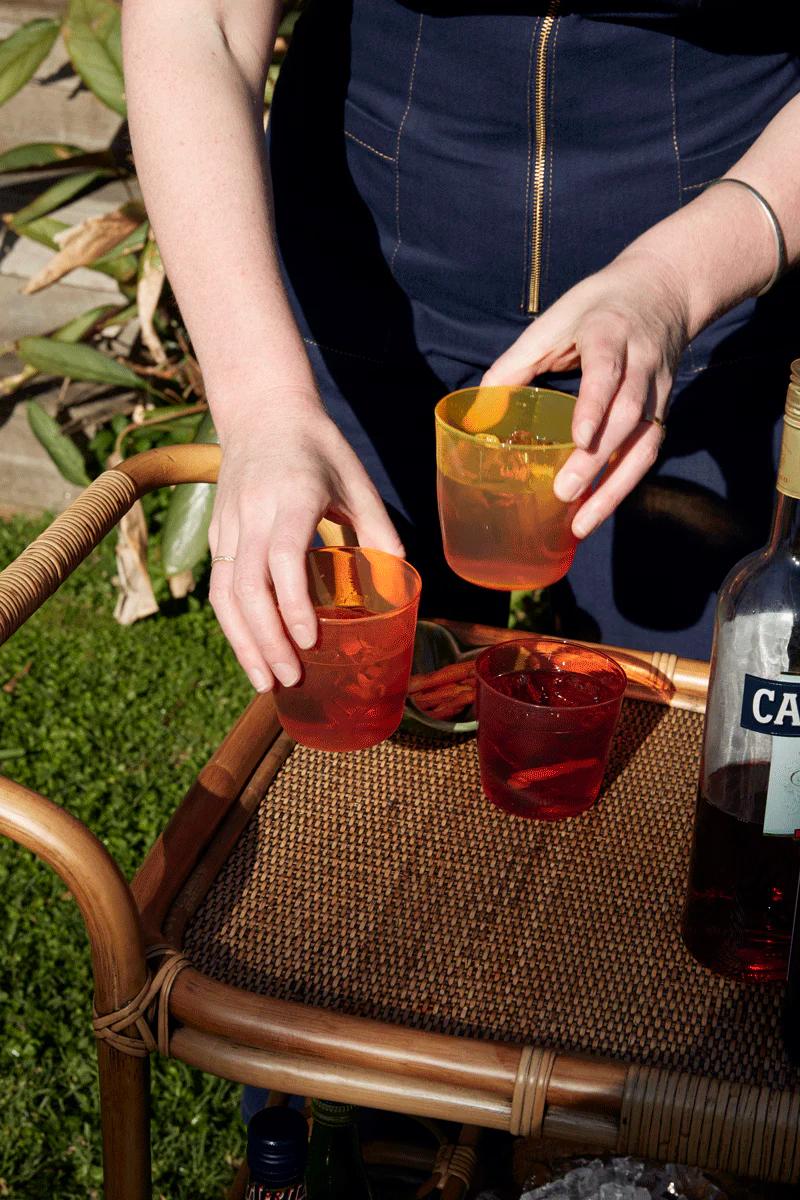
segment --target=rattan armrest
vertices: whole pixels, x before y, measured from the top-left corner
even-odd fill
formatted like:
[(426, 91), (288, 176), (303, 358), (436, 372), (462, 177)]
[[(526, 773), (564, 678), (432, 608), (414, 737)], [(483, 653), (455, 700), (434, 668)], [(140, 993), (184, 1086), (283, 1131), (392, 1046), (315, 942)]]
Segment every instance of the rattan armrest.
[(158, 487), (187, 482), (216, 482), (220, 458), (219, 447), (211, 445), (187, 445), (154, 450), (136, 456), (99, 476), (21, 555), (0, 574), (0, 645), (9, 638), (65, 580), (142, 495)]
[(39, 794), (0, 775), (0, 832), (29, 849), (54, 869), (66, 885), (78, 904), (90, 939), (95, 980), (95, 998), (97, 1009), (102, 1013), (116, 1011), (138, 994), (145, 984), (146, 971), (139, 916), (126, 880), (104, 846), (86, 826), (67, 811)]

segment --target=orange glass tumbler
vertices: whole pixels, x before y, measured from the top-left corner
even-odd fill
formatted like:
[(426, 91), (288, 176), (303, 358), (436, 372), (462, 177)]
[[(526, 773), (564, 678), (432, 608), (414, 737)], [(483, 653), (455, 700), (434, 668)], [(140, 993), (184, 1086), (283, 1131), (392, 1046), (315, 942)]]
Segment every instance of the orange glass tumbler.
[(349, 547), (312, 549), (307, 556), (308, 582), (318, 621), (318, 640), (310, 650), (298, 650), (302, 668), (301, 681), (292, 687), (275, 686), (275, 698), (279, 719), (288, 735), (304, 746), (330, 751), (361, 750), (383, 741), (397, 729), (401, 721), (412, 662), (421, 580), (415, 569), (403, 559), (375, 549)]
[(567, 504), (557, 499), (553, 491), (554, 478), (573, 450), (571, 423), (575, 398), (564, 393), (536, 387), (487, 387), (463, 389), (444, 397), (436, 406), (437, 482), (440, 521), (446, 559), (456, 574), (473, 583), (497, 590), (542, 588), (562, 578), (572, 563), (577, 542), (570, 528), (580, 501)]

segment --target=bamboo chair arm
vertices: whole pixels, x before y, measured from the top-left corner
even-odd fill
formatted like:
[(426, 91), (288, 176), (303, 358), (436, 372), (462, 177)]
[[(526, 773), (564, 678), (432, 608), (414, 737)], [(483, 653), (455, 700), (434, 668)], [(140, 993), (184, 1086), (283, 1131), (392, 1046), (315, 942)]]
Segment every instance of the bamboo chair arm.
[[(0, 574), (0, 644), (6, 641), (59, 587), (142, 495), (159, 487), (192, 482), (216, 482), (221, 458), (220, 448), (215, 445), (193, 444), (163, 448), (139, 454), (100, 475), (23, 553)], [(326, 545), (353, 543), (353, 532), (328, 520), (320, 522), (320, 534)]]
[(95, 1002), (99, 1013), (114, 1012), (123, 1007), (143, 988), (147, 974), (140, 924), (131, 893), (121, 872), (103, 845), (81, 822), (55, 803), (11, 780), (0, 776), (0, 832), (32, 851), (54, 869), (66, 885), (79, 906), (90, 940), (95, 981)]
[(141, 496), (157, 487), (186, 482), (216, 480), (220, 457), (219, 447), (210, 445), (186, 445), (154, 450), (138, 455), (99, 476), (23, 553), (0, 574), (0, 644), (7, 640), (56, 590)]

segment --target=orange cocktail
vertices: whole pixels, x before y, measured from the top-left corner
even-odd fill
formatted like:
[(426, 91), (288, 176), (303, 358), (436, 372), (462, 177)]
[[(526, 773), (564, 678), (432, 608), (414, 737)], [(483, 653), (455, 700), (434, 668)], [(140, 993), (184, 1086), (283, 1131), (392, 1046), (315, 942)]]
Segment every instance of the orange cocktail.
[(440, 520), (447, 562), (458, 575), (481, 586), (502, 590), (543, 587), (560, 579), (570, 567), (577, 543), (570, 526), (580, 502), (565, 504), (553, 494), (553, 479), (574, 448), (570, 431), (575, 398), (546, 388), (467, 388), (444, 397), (436, 407), (437, 475)]
[(276, 686), (275, 697), (279, 717), (286, 732), (300, 744), (319, 749), (335, 751), (363, 749), (381, 742), (397, 729), (402, 717), (413, 654), (420, 581), (417, 571), (402, 559), (378, 550), (346, 547), (310, 550), (307, 559), (309, 589), (320, 627), (314, 648), (298, 651), (303, 673), (300, 682), (292, 687)]

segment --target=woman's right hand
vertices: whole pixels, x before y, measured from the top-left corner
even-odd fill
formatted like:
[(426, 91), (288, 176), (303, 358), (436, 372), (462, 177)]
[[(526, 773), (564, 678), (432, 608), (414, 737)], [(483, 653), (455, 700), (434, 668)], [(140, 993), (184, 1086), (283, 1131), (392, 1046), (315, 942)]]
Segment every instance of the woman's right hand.
[(212, 556), (230, 555), (235, 561), (217, 561), (212, 567), (210, 598), (218, 620), (239, 661), (257, 691), (271, 690), (275, 679), (288, 687), (299, 679), (300, 667), (295, 647), (310, 648), (317, 639), (317, 621), (308, 591), (305, 558), (320, 519), (327, 515), (354, 528), (360, 544), (403, 556), (404, 550), (379, 495), (352, 449), (324, 410), (317, 397), (281, 389), (272, 389), (251, 403), (227, 407), (228, 427), (219, 431), (223, 455), (209, 537)]

